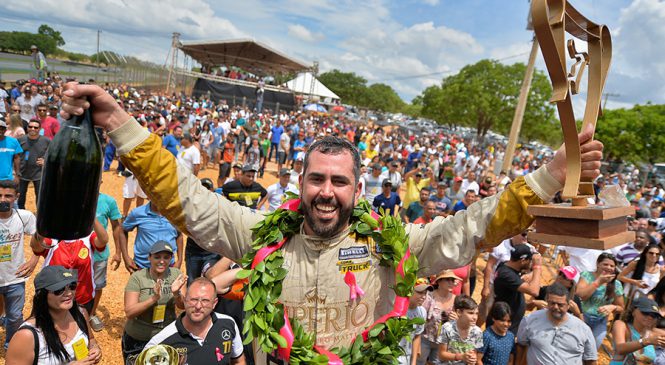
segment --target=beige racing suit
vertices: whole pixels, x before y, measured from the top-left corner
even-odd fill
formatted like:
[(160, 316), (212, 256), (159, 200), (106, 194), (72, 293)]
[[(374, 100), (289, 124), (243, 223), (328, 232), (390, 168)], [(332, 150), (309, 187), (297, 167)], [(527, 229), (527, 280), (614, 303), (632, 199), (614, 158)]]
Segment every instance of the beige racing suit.
[[(388, 268), (379, 266), (376, 246), (365, 240), (356, 240), (347, 230), (334, 237), (314, 237), (303, 234), (301, 227), (301, 233), (290, 239), (282, 249), (288, 274), (284, 280), (281, 300), (288, 309), (289, 315), (298, 319), (308, 331), (316, 333), (317, 344), (328, 348), (349, 344), (362, 330), (391, 309), (394, 293), (391, 287), (394, 283), (394, 273)], [(250, 228), (264, 217), (261, 213), (228, 201), (223, 196), (207, 191), (185, 166), (178, 165), (172, 154), (163, 148), (160, 138), (144, 129), (133, 119), (109, 134), (117, 147), (123, 163), (132, 171), (149, 198), (170, 221), (205, 249), (238, 260), (251, 249), (252, 235)], [(543, 167), (524, 178), (518, 178), (504, 192), (471, 205), (467, 210), (445, 218), (437, 217), (432, 223), (421, 225), (408, 224), (406, 228), (412, 253), (418, 257), (423, 276), (436, 273), (445, 268), (455, 268), (468, 264), (478, 248), (495, 246), (505, 238), (513, 236), (529, 226), (534, 218), (525, 213), (528, 204), (544, 204), (562, 187)], [(359, 285), (366, 293), (362, 298), (350, 301), (349, 288), (344, 281), (344, 274), (349, 270), (353, 271)]]

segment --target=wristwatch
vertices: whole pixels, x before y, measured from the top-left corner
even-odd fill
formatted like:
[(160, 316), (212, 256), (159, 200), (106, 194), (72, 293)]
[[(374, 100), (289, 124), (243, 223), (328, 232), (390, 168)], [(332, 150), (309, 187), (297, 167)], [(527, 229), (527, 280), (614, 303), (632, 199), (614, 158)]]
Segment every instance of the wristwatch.
[(640, 338), (638, 341), (641, 346), (644, 347), (645, 347), (644, 340), (643, 338)]

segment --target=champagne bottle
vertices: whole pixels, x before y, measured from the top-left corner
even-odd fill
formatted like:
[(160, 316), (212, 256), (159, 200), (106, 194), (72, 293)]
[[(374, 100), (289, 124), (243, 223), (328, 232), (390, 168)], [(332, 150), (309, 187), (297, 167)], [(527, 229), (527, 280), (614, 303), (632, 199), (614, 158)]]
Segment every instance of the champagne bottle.
[(96, 211), (102, 167), (102, 154), (101, 145), (94, 127), (90, 108), (80, 116), (75, 116), (63, 123), (59, 132), (55, 135), (48, 148), (45, 158), (37, 207), (37, 231), (41, 236), (62, 240), (72, 240), (85, 237), (92, 232)]

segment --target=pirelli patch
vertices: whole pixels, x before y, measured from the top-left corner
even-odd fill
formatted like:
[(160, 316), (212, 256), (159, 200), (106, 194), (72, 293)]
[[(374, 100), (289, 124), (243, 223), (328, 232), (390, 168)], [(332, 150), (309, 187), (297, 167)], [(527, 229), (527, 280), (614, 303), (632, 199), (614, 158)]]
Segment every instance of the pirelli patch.
[(342, 261), (344, 260), (357, 259), (368, 258), (370, 254), (368, 246), (364, 245), (365, 246), (354, 246), (346, 248), (339, 248), (338, 260)]
[(344, 261), (338, 261), (337, 264), (340, 273), (345, 273), (349, 271), (354, 272), (367, 271), (371, 266), (371, 260), (366, 261), (357, 263), (350, 260)]

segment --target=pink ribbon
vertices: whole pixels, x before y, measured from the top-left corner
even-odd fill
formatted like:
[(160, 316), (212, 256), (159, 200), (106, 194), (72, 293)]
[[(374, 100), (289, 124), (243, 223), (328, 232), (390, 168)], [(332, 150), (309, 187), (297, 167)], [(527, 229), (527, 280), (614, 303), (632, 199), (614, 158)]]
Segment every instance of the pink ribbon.
[(216, 348), (215, 351), (217, 358), (218, 363), (220, 361), (224, 358), (224, 356), (221, 352), (219, 348)]
[(288, 238), (284, 237), (281, 241), (276, 244), (271, 245), (263, 247), (258, 250), (253, 260), (251, 265), (251, 269), (253, 269), (268, 256), (276, 251), (282, 247), (286, 242)]
[(301, 199), (292, 199), (283, 203), (278, 209), (283, 209), (293, 211), (298, 211), (299, 206), (301, 202)]
[(350, 290), (350, 300), (354, 300), (365, 295), (365, 293), (362, 289), (357, 283), (355, 275), (352, 271), (347, 271), (344, 278), (344, 282), (349, 286)]
[(407, 248), (407, 249), (404, 255), (398, 264), (396, 271), (397, 274), (400, 274), (401, 278), (405, 276), (403, 265), (404, 267), (404, 262), (409, 258), (411, 254), (410, 252), (410, 248)]
[(384, 323), (389, 319), (395, 317), (401, 317), (406, 315), (408, 309), (409, 301), (409, 297), (396, 297), (394, 305), (392, 311), (376, 320), (374, 323), (362, 332), (363, 341), (367, 343), (368, 339), (369, 331), (374, 327), (379, 324)]
[(290, 358), (290, 354), (294, 340), (294, 336), (287, 313), (286, 307), (284, 307), (284, 324), (279, 331), (280, 335), (284, 337), (288, 345), (285, 347), (278, 346), (277, 352), (280, 358), (288, 362)]
[(328, 363), (330, 365), (344, 365), (341, 359), (335, 354), (321, 347), (314, 345), (314, 350), (318, 352), (320, 354), (327, 356), (329, 360)]

